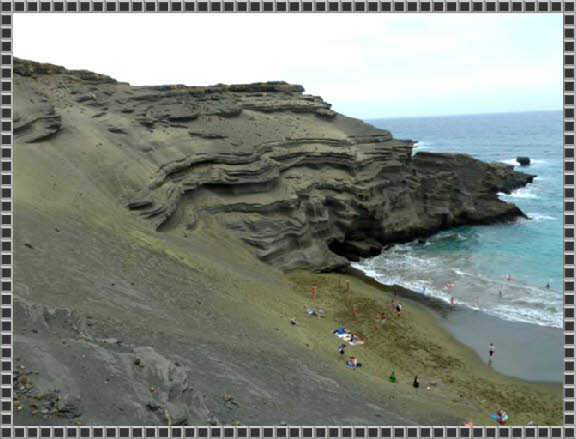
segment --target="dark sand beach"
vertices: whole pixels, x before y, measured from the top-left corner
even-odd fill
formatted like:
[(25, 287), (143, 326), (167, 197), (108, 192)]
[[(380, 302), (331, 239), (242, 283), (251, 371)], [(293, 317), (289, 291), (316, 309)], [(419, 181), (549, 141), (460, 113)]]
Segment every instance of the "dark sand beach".
[[(443, 301), (402, 288), (396, 287), (402, 297), (418, 305), (422, 305), (436, 317), (439, 324), (450, 332), (453, 337), (476, 352), (480, 361), (489, 364), (489, 343), (495, 343), (496, 352), (490, 366), (495, 370), (505, 375), (535, 381), (561, 382), (563, 372), (562, 329), (521, 322), (508, 321), (468, 307), (456, 305), (452, 308)], [(354, 274), (362, 278), (367, 277), (361, 272), (354, 270)]]
[[(477, 425), (493, 425), (488, 415), (500, 407), (504, 407), (511, 414), (510, 425), (524, 425), (531, 422), (536, 425), (553, 425), (561, 422), (561, 383), (558, 378), (552, 382), (527, 380), (505, 375), (490, 367), (474, 349), (455, 337), (467, 324), (466, 320), (455, 321), (449, 329), (439, 322), (442, 311), (437, 302), (428, 300), (421, 301), (410, 291), (397, 287), (383, 285), (356, 270), (350, 270), (344, 274), (321, 275), (294, 273), (288, 276), (299, 283), (308, 282), (319, 285), (318, 303), (332, 310), (322, 322), (344, 326), (358, 332), (367, 343), (354, 349), (366, 362), (365, 374), (385, 377), (395, 370), (400, 385), (410, 392), (413, 376), (418, 375), (422, 384), (417, 395), (429, 393), (442, 396), (445, 402), (456, 403), (452, 412)], [(534, 361), (543, 352), (532, 349), (522, 357), (508, 358), (510, 364)], [(398, 300), (405, 306), (400, 317), (391, 311), (390, 305), (394, 291), (398, 291)], [(383, 310), (390, 318), (384, 328), (375, 327), (373, 316)], [(476, 322), (476, 341), (482, 339), (480, 329), (494, 325), (489, 319), (478, 318)], [(339, 279), (343, 285), (346, 278), (353, 279), (351, 292), (347, 293), (338, 288)], [(502, 326), (494, 326), (494, 330), (509, 331), (505, 321)], [(352, 304), (357, 304), (358, 316), (353, 317)], [(549, 361), (557, 366), (560, 355)], [(469, 340), (473, 340), (474, 328), (470, 327)], [(541, 367), (547, 367), (543, 361)], [(554, 354), (552, 349), (547, 354)]]
[(459, 341), (475, 350), (483, 362), (488, 362), (488, 347), (490, 342), (494, 342), (496, 350), (492, 364), (495, 370), (504, 374), (528, 380), (542, 381), (561, 382), (563, 371), (562, 333), (561, 329), (547, 327), (521, 322), (511, 322), (468, 309), (458, 308), (451, 312), (435, 312), (441, 325), (450, 331), (453, 336)]

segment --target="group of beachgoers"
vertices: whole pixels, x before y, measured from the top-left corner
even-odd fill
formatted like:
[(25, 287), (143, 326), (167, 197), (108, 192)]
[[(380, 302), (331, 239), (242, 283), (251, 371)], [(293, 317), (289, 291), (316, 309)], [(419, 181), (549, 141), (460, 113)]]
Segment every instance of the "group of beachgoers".
[[(452, 288), (456, 286), (451, 280), (446, 282), (442, 282), (443, 285), (448, 288)], [(502, 298), (504, 294), (504, 286), (498, 287), (498, 294), (499, 298)], [(425, 296), (426, 294), (426, 286), (423, 286), (422, 289), (416, 292), (417, 294)], [(455, 297), (451, 295), (450, 300), (450, 304), (451, 308), (454, 308), (455, 302)], [(480, 297), (476, 295), (476, 308), (480, 310)], [(509, 273), (506, 278), (508, 282), (512, 281), (512, 277)], [(550, 281), (545, 284), (545, 289), (550, 289)], [(526, 284), (526, 281), (521, 283)]]
[[(339, 327), (331, 332), (352, 345), (362, 344), (364, 343), (356, 333), (343, 327)], [(508, 418), (507, 412), (502, 409), (500, 409), (491, 415), (491, 418), (501, 425), (505, 425)], [(398, 300), (398, 293), (395, 289), (391, 307), (392, 313), (396, 313), (397, 317), (401, 316), (403, 307)], [(385, 327), (388, 320), (386, 312), (383, 311), (375, 315), (375, 327)], [(354, 371), (363, 366), (356, 356), (350, 356), (345, 361), (346, 366), (351, 367)], [(320, 310), (306, 309), (307, 316), (314, 316), (323, 317), (324, 311)], [(491, 365), (494, 358), (495, 350), (495, 345), (490, 342), (489, 349), (489, 364)], [(342, 342), (338, 347), (338, 353), (341, 359), (346, 356), (346, 345)], [(415, 389), (419, 389), (420, 385), (419, 377), (415, 376), (413, 380), (412, 385)], [(354, 318), (358, 318), (358, 308), (356, 304), (352, 304), (352, 314)], [(397, 378), (393, 370), (388, 378), (391, 383), (397, 383)], [(312, 299), (316, 298), (317, 290), (317, 286), (313, 286), (311, 290)], [(345, 292), (350, 291), (350, 280), (345, 280)], [(291, 317), (289, 323), (293, 326), (297, 325), (296, 317)], [(342, 280), (338, 280), (338, 288), (342, 291)], [(426, 292), (426, 286), (419, 293), (425, 296)], [(454, 297), (451, 297), (450, 302), (451, 306), (454, 307)], [(502, 290), (500, 287), (498, 296), (502, 297)], [(447, 283), (448, 287), (453, 287), (454, 283)], [(509, 274), (507, 278), (510, 282), (511, 278)], [(471, 422), (464, 425), (473, 425)], [(432, 389), (428, 385), (427, 390)], [(477, 304), (480, 299), (477, 298)], [(548, 283), (547, 288), (550, 288)]]

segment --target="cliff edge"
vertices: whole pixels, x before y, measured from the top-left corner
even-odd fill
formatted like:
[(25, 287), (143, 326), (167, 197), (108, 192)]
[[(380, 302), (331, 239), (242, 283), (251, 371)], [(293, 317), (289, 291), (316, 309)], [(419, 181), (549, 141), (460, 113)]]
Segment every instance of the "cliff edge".
[(34, 97), (16, 96), (15, 140), (31, 143), (53, 140), (72, 127), (62, 123), (61, 112), (72, 107), (90, 123), (84, 134), (115, 146), (118, 160), (109, 163), (121, 182), (117, 199), (159, 231), (193, 231), (202, 221), (214, 221), (251, 246), (259, 258), (283, 270), (303, 268), (327, 272), (348, 265), (350, 260), (378, 254), (386, 244), (416, 239), (457, 225), (494, 223), (525, 216), (516, 206), (499, 200), (496, 192), (508, 192), (532, 181), (533, 176), (514, 171), (513, 166), (497, 163), (485, 163), (463, 154), (412, 153), (413, 141), (394, 139), (391, 133), (334, 112), (320, 97), (305, 94), (301, 86), (275, 82), (241, 85), (132, 87), (104, 75), (15, 59), (14, 76)]

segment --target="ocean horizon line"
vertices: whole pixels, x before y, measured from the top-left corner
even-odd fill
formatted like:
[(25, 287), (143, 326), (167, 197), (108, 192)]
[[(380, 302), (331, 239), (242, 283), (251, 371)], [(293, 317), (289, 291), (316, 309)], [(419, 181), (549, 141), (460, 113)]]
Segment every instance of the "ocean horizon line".
[(446, 118), (451, 117), (455, 118), (459, 117), (478, 116), (503, 115), (508, 114), (540, 113), (551, 113), (555, 112), (562, 113), (562, 109), (552, 110), (536, 110), (514, 111), (483, 112), (479, 113), (471, 113), (451, 114), (429, 115), (408, 116), (378, 117), (359, 117), (359, 119), (366, 121), (394, 120), (403, 119), (410, 119), (433, 118)]

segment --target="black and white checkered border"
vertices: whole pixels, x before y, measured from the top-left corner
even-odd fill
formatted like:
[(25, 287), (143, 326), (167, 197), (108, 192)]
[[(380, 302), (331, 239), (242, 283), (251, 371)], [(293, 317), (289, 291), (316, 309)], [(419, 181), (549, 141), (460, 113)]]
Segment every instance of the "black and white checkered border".
[(407, 439), (414, 438), (574, 438), (574, 427), (385, 427), (12, 427), (3, 429), (11, 434), (3, 437), (17, 438), (21, 437), (32, 438), (193, 438), (197, 439), (210, 438), (257, 438), (261, 439), (284, 438), (288, 439), (303, 438), (320, 438), (324, 439), (337, 438), (403, 438)]
[(575, 107), (574, 96), (574, 67), (575, 19), (573, 10), (571, 14), (564, 14), (563, 32), (564, 44), (564, 191), (564, 421), (565, 425), (574, 425), (575, 410), (574, 405), (574, 292), (574, 181), (575, 176), (574, 167), (574, 149), (575, 145), (574, 134)]
[[(5, 438), (260, 438), (456, 438), (548, 438), (575, 437), (574, 380), (574, 186), (575, 109), (574, 96), (574, 3), (569, 1), (441, 1), (427, 0), (379, 1), (305, 1), (299, 0), (215, 1), (1, 1), (1, 146), (0, 150), (1, 170), (1, 374), (1, 420), (0, 437)], [(12, 89), (12, 21), (14, 12), (110, 12), (175, 12), (327, 12), (331, 13), (346, 12), (463, 12), (491, 12), (510, 13), (517, 12), (564, 13), (564, 269), (564, 427), (558, 427), (291, 427), (49, 427), (13, 427), (12, 380), (12, 125), (13, 112)]]
[(300, 12), (459, 12), (556, 12), (573, 13), (574, 5), (572, 1), (466, 1), (446, 0), (440, 1), (428, 0), (375, 1), (369, 0), (337, 0), (317, 1), (295, 0), (243, 0), (231, 1), (227, 0), (165, 1), (126, 1), (91, 1), (81, 0), (77, 1), (39, 0), (37, 1), (2, 1), (3, 12), (134, 12)]

